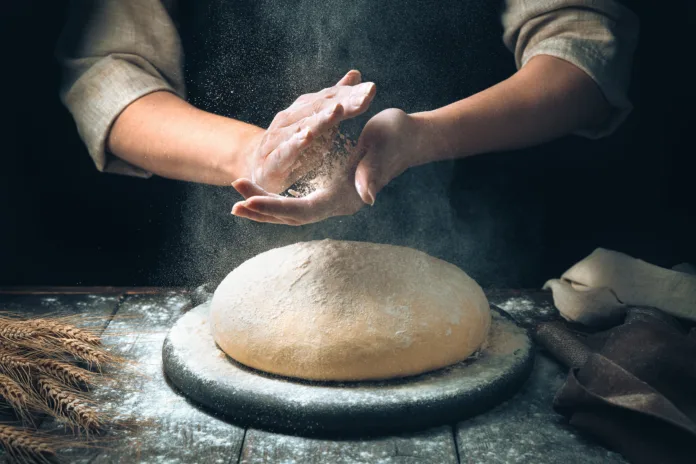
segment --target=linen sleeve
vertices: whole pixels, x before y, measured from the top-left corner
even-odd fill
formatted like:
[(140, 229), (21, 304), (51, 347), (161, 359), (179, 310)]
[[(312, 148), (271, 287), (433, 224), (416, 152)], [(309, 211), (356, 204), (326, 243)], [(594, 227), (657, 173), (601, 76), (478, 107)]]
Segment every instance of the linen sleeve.
[(104, 151), (106, 140), (114, 121), (127, 106), (139, 98), (155, 91), (169, 91), (186, 98), (182, 66), (182, 50), (179, 36), (171, 15), (173, 7), (164, 1), (146, 0), (72, 0), (67, 21), (55, 53), (63, 72), (60, 93), (61, 99), (74, 118), (78, 131), (99, 171), (147, 177), (151, 174)]
[(600, 88), (612, 109), (610, 117), (600, 126), (576, 132), (576, 134), (595, 139), (609, 135), (624, 121), (632, 109), (628, 94), (634, 52), (638, 41), (639, 23), (638, 17), (630, 10), (614, 0), (506, 0), (505, 10), (503, 14), (504, 44), (514, 53), (517, 69), (522, 68), (529, 60), (538, 55), (549, 55), (568, 61), (588, 74)]

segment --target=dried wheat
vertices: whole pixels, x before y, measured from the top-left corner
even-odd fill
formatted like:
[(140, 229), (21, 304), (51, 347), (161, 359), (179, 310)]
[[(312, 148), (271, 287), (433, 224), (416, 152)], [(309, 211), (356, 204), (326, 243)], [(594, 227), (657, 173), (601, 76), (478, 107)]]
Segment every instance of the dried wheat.
[(42, 396), (48, 401), (54, 415), (59, 419), (64, 419), (86, 431), (87, 433), (97, 431), (101, 428), (101, 421), (97, 412), (88, 404), (86, 400), (73, 392), (68, 390), (56, 380), (47, 376), (41, 376), (38, 380), (37, 385)]
[(36, 408), (37, 406), (36, 400), (31, 396), (31, 393), (24, 389), (20, 384), (10, 377), (0, 373), (0, 397), (11, 406), (17, 415), (22, 419), (26, 421), (30, 421), (30, 409)]
[(4, 320), (0, 320), (0, 339), (9, 340), (9, 341), (24, 340), (30, 339), (36, 337), (36, 331), (23, 325), (19, 322)]
[(69, 354), (86, 362), (91, 366), (101, 367), (101, 365), (114, 359), (108, 352), (78, 340), (70, 339), (59, 339), (59, 341), (65, 351)]
[(0, 347), (0, 372), (9, 376), (23, 384), (27, 385), (31, 385), (31, 376), (36, 367), (28, 358), (18, 355), (16, 351)]
[(98, 336), (91, 333), (87, 330), (78, 328), (69, 324), (62, 323), (56, 320), (44, 319), (33, 319), (31, 320), (23, 321), (22, 324), (43, 334), (49, 334), (61, 338), (74, 339), (89, 344), (98, 346), (101, 345), (101, 340)]
[(39, 370), (68, 386), (81, 387), (85, 387), (94, 382), (94, 374), (91, 372), (68, 363), (61, 362), (53, 359), (38, 359), (34, 361)]
[(40, 437), (31, 431), (6, 425), (0, 425), (0, 442), (9, 456), (19, 462), (51, 462), (51, 458), (55, 456), (55, 451), (52, 441), (46, 438)]

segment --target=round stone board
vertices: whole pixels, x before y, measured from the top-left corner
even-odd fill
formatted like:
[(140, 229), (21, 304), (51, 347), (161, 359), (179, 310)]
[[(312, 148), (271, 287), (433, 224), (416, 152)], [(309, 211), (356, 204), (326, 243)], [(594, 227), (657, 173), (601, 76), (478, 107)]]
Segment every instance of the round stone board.
[(397, 380), (361, 382), (312, 382), (283, 378), (248, 368), (227, 357), (215, 344), (209, 325), (209, 303), (204, 303), (181, 317), (171, 329), (163, 345), (163, 360), (164, 370), (171, 383), (189, 398), (240, 425), (297, 435), (350, 436), (369, 436), (417, 430), (456, 422), (480, 413), (511, 397), (529, 376), (533, 363), (533, 346), (528, 334), (499, 309), (492, 306), (492, 324), (488, 340), (478, 354), (453, 366), (417, 376)]

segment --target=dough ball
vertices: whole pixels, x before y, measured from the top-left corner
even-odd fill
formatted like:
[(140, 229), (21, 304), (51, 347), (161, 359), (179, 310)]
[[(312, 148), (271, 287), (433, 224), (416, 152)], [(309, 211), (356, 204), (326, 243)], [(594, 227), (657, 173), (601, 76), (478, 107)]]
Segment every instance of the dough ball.
[(464, 360), (480, 348), (487, 336), (491, 320), (489, 304), (479, 285), (456, 266), (411, 248), (361, 242), (323, 240), (299, 243), (265, 252), (245, 262), (230, 273), (218, 287), (212, 300), (211, 317), (212, 333), (219, 347), (233, 359), (252, 368), (287, 377), (327, 381), (375, 380), (414, 375), (444, 367)]

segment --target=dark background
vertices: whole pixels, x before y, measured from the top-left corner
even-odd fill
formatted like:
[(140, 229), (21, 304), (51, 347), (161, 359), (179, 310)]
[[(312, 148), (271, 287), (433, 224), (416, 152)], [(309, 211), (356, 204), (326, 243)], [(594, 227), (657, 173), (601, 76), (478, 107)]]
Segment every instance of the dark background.
[[(58, 99), (59, 71), (53, 57), (55, 42), (62, 27), (66, 1), (42, 2), (37, 1), (2, 7), (0, 33), (5, 52), (2, 57), (2, 154), (0, 165), (0, 285), (196, 285), (204, 276), (182, 272), (164, 275), (153, 271), (166, 251), (163, 245), (180, 231), (184, 190), (181, 183), (159, 178), (147, 180), (98, 173), (77, 135), (73, 121)], [(629, 2), (641, 18), (641, 37), (635, 63), (631, 95), (636, 109), (611, 142), (620, 155), (596, 167), (607, 171), (605, 184), (586, 186), (594, 202), (606, 200), (600, 207), (617, 213), (605, 224), (554, 222), (552, 208), (543, 216), (551, 225), (544, 240), (551, 242), (546, 262), (517, 279), (506, 278), (504, 272), (480, 283), (485, 286), (540, 286), (545, 279), (557, 275), (597, 246), (616, 249), (666, 267), (682, 261), (696, 262), (696, 203), (693, 144), (695, 95), (694, 76), (689, 67), (696, 55), (693, 36), (696, 23), (696, 5), (690, 0), (667, 2)], [(520, 200), (519, 221), (539, 216), (534, 204), (536, 177), (531, 176), (528, 201)], [(593, 204), (567, 205), (561, 190), (557, 191), (557, 208), (577, 207), (579, 216)], [(589, 151), (593, 150), (590, 141), (579, 141)], [(573, 177), (571, 165), (563, 173)], [(583, 179), (567, 179), (570, 185)]]

